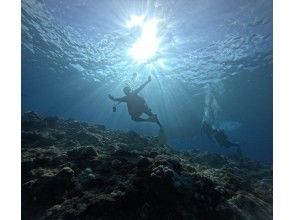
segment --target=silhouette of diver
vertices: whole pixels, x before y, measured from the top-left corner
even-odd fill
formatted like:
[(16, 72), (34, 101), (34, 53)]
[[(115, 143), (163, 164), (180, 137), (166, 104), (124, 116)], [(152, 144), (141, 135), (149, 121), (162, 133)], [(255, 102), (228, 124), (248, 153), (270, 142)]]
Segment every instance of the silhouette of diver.
[(201, 130), (201, 134), (204, 133), (206, 134), (208, 138), (219, 146), (227, 147), (227, 148), (236, 146), (237, 147), (239, 148), (240, 146), (239, 144), (231, 142), (228, 138), (226, 134), (225, 134), (223, 130), (214, 128), (209, 124), (205, 121), (202, 123)]
[[(128, 86), (123, 89), (124, 94), (126, 95), (120, 98), (115, 98), (111, 95), (109, 94), (108, 96), (111, 100), (120, 102), (118, 104), (122, 102), (126, 102), (127, 103), (128, 111), (133, 121), (142, 122), (148, 122), (157, 123), (161, 128), (161, 124), (158, 119), (156, 114), (153, 114), (151, 110), (146, 103), (143, 97), (141, 97), (137, 94), (151, 81), (151, 76), (149, 76), (147, 81), (139, 87), (136, 89), (132, 91), (130, 87)], [(139, 117), (144, 113), (150, 117), (146, 119)]]

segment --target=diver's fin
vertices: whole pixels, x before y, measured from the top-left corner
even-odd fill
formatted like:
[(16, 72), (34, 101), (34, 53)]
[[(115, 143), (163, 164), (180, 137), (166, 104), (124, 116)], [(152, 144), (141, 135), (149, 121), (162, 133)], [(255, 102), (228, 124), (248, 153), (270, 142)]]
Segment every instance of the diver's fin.
[(161, 124), (160, 127), (160, 128), (158, 136), (158, 142), (160, 146), (162, 146), (166, 144), (166, 138), (164, 130)]

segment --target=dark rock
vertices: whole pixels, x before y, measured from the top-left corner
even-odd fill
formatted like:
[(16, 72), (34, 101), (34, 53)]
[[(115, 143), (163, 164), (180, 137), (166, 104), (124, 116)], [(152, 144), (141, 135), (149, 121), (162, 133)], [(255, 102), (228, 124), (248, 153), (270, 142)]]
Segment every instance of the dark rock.
[(65, 164), (68, 158), (67, 159), (67, 155), (59, 155), (54, 157), (53, 157), (51, 161), (50, 160), (51, 164), (51, 165), (55, 166), (59, 166), (60, 165)]
[(113, 198), (117, 200), (117, 199), (121, 199), (125, 196), (125, 192), (119, 191), (120, 190), (116, 190), (114, 191), (110, 194)]
[(144, 203), (144, 204), (141, 209), (140, 214), (140, 219), (144, 220), (148, 220), (150, 215), (151, 210), (151, 206), (147, 203)]
[(129, 145), (125, 143), (116, 143), (115, 146), (115, 148), (119, 150), (119, 149), (126, 150), (130, 150), (131, 149)]
[(156, 167), (153, 170), (153, 171), (150, 176), (154, 178), (159, 178), (159, 179), (163, 178), (167, 178), (169, 179), (173, 177), (174, 175), (174, 171), (167, 167), (167, 166), (160, 165)]
[(66, 122), (65, 126), (66, 126), (69, 132), (75, 132), (73, 133), (79, 132), (79, 131), (84, 129), (81, 123), (72, 119), (69, 119), (64, 122)]
[(137, 154), (133, 152), (128, 151), (120, 149), (121, 150), (117, 150), (111, 155), (118, 157), (137, 157)]
[(90, 146), (80, 146), (82, 147), (77, 147), (73, 149), (68, 151), (67, 154), (70, 158), (77, 160), (87, 159), (91, 159), (97, 156), (98, 156), (97, 152), (94, 147)]
[(47, 124), (42, 120), (41, 116), (37, 115), (35, 112), (31, 111), (30, 111), (23, 114), (22, 119), (21, 126), (23, 130), (36, 130), (44, 128), (46, 128)]
[(101, 133), (101, 131), (105, 131), (105, 129), (106, 129), (104, 125), (94, 124), (96, 125), (86, 125), (88, 131), (90, 131), (90, 132), (95, 134), (95, 133), (99, 134), (97, 133)]
[(56, 181), (61, 183), (68, 187), (72, 182), (72, 180), (74, 176), (74, 171), (69, 167), (64, 167), (62, 170), (57, 173), (55, 177)]
[(78, 219), (94, 219), (96, 218), (108, 216), (109, 216), (111, 212), (114, 217), (116, 213), (112, 212), (115, 210), (117, 210), (118, 206), (115, 199), (110, 195), (102, 195), (104, 194), (100, 195), (93, 201), (90, 202), (92, 203), (88, 205), (85, 210), (78, 215)]
[(89, 145), (100, 146), (102, 145), (101, 141), (98, 136), (86, 130), (82, 129), (74, 134), (74, 138), (82, 145)]
[(94, 125), (100, 130), (104, 130), (102, 131), (106, 130), (106, 127), (104, 125), (96, 124)]
[(54, 116), (56, 117), (48, 117), (44, 118), (44, 120), (47, 124), (47, 127), (50, 128), (56, 128), (56, 127), (58, 123), (58, 117)]
[(245, 194), (241, 191), (240, 194), (238, 194), (234, 197), (229, 200), (228, 202), (231, 206), (234, 211), (236, 216), (240, 216), (241, 218), (239, 219), (259, 219), (263, 220), (272, 219), (272, 206), (262, 200), (257, 198), (254, 196), (250, 194)]
[(95, 181), (96, 177), (91, 168), (87, 168), (81, 172), (78, 176), (78, 179), (80, 183), (84, 186), (90, 185), (91, 183)]
[(52, 134), (52, 136), (58, 140), (65, 138), (66, 138), (66, 132), (60, 131), (54, 131)]
[(47, 132), (27, 131), (29, 132), (22, 132), (22, 141), (21, 139), (22, 144), (24, 147), (28, 145), (33, 146), (41, 147), (48, 146), (52, 146), (56, 142), (56, 138), (55, 138)]
[(114, 160), (112, 160), (111, 165), (113, 168), (119, 168), (122, 164), (122, 162), (120, 160), (116, 159)]
[(127, 132), (127, 136), (128, 134), (130, 138), (135, 138), (133, 139), (137, 138), (140, 138), (140, 135), (134, 131), (132, 130), (131, 130)]
[(142, 157), (142, 159), (141, 157), (137, 163), (137, 167), (139, 168), (143, 168), (148, 167), (151, 163), (149, 159), (145, 157)]
[(197, 157), (198, 162), (214, 168), (220, 168), (227, 164), (227, 160), (222, 156), (214, 153), (203, 153)]
[(81, 146), (79, 142), (75, 140), (69, 140), (65, 142), (64, 145), (65, 147), (69, 147), (73, 148), (76, 147), (80, 147)]
[(158, 154), (156, 151), (152, 151), (149, 153), (149, 157), (155, 158)]
[(165, 155), (159, 155), (154, 158), (155, 164), (156, 166), (161, 165), (167, 166), (171, 166), (169, 162), (168, 161), (169, 157)]
[(168, 162), (172, 165), (172, 169), (176, 171), (181, 171), (182, 169), (182, 165), (181, 165), (179, 160), (174, 158), (170, 158), (169, 160), (168, 158)]
[(66, 167), (59, 172), (55, 175), (51, 174), (51, 173), (43, 175), (37, 180), (26, 182), (23, 186), (22, 196), (24, 197), (23, 202), (25, 202), (27, 206), (31, 205), (34, 206), (37, 204), (43, 206), (48, 207), (59, 202), (63, 201), (62, 194), (72, 186), (73, 177), (74, 173), (73, 170), (68, 167)]

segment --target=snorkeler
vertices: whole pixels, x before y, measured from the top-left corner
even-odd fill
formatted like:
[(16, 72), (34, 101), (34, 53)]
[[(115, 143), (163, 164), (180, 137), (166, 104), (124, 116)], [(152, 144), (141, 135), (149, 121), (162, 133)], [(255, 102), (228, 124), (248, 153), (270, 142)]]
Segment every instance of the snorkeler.
[(224, 131), (220, 129), (216, 129), (214, 128), (209, 124), (205, 121), (202, 123), (201, 132), (201, 133), (205, 133), (209, 139), (215, 143), (219, 146), (227, 147), (227, 148), (236, 146), (237, 147), (241, 146), (240, 145), (236, 143), (231, 142), (228, 138)]
[[(151, 76), (149, 76), (148, 80), (138, 88), (132, 91), (130, 87), (128, 86), (123, 89), (125, 96), (124, 96), (120, 98), (115, 98), (111, 95), (109, 94), (108, 96), (111, 100), (120, 102), (125, 102), (127, 103), (128, 111), (133, 121), (142, 122), (150, 122), (157, 123), (161, 128), (161, 124), (158, 119), (156, 114), (153, 114), (151, 110), (146, 103), (144, 99), (137, 94), (151, 81)], [(144, 113), (150, 117), (146, 119), (139, 117)]]

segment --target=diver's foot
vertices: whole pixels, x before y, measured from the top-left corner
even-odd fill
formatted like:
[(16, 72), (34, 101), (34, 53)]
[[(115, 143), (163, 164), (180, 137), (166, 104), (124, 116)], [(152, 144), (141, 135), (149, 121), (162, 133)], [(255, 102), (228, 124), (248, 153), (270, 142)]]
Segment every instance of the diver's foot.
[(160, 123), (156, 114), (154, 114), (154, 115), (149, 117), (147, 120), (151, 122), (157, 123), (161, 129), (162, 126), (161, 123)]
[(158, 121), (156, 122), (161, 129), (162, 127), (162, 126), (160, 122)]
[(159, 120), (158, 119), (157, 115), (155, 113), (154, 118), (154, 122), (155, 122), (159, 125), (160, 129), (162, 126)]
[(150, 122), (157, 122), (158, 121), (157, 116), (155, 113), (154, 115), (150, 116), (149, 119)]
[(150, 117), (154, 122), (159, 123), (159, 121), (157, 115), (158, 114), (155, 114), (151, 117)]

